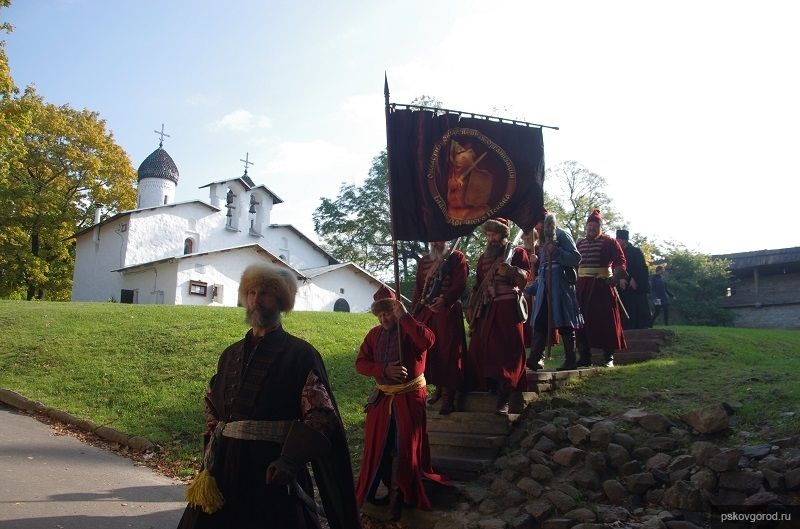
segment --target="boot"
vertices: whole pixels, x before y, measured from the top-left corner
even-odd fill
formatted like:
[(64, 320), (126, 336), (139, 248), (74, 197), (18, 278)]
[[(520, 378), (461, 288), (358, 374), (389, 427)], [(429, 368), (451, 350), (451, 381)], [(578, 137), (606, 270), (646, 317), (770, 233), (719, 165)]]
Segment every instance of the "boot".
[(455, 391), (451, 389), (447, 388), (442, 388), (441, 396), (442, 402), (439, 412), (440, 415), (448, 415), (457, 410), (456, 409), (454, 404), (455, 396)]
[(589, 347), (580, 345), (579, 344), (578, 348), (580, 356), (576, 364), (578, 368), (587, 367), (592, 367), (591, 351)]
[(396, 521), (400, 520), (402, 514), (403, 498), (403, 494), (399, 487), (396, 474), (398, 466), (398, 458), (394, 456), (391, 460), (391, 466), (392, 470), (391, 477), (391, 483), (389, 495), (389, 501), (387, 515), (388, 521)]
[(495, 412), (495, 414), (500, 415), (508, 415), (509, 411), (509, 405), (510, 391), (502, 389), (498, 389), (497, 394), (497, 402)]
[(546, 346), (546, 337), (538, 331), (534, 330), (532, 339), (530, 355), (526, 363), (526, 367), (532, 371), (536, 371), (544, 369), (544, 353)]
[[(366, 500), (372, 504), (378, 506), (386, 506), (389, 502), (392, 478), (391, 457), (385, 456), (381, 459), (374, 481), (367, 494)], [(376, 496), (381, 481), (385, 485), (387, 492), (380, 496)]]
[[(575, 347), (574, 348), (575, 342), (574, 336), (566, 335), (562, 335), (562, 339), (564, 346), (565, 359), (563, 364), (555, 369), (558, 371), (571, 370), (577, 369), (580, 365), (576, 360)], [(581, 355), (581, 359), (583, 359), (583, 355)]]
[(604, 350), (603, 355), (604, 353), (604, 363), (599, 365), (601, 366), (600, 367), (612, 368), (614, 367), (613, 358), (613, 350)]
[(435, 392), (426, 400), (427, 404), (432, 405), (438, 402), (442, 396), (442, 392), (441, 388), (437, 385)]

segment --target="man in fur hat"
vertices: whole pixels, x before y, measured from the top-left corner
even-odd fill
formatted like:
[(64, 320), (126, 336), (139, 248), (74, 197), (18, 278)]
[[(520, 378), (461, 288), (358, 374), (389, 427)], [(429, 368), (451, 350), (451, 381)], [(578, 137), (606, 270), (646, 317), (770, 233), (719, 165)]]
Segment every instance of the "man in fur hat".
[(464, 369), (464, 383), (466, 391), (489, 390), (497, 395), (496, 414), (507, 414), (510, 394), (514, 391), (526, 391), (527, 384), (523, 322), (520, 318), (517, 300), (531, 275), (530, 263), (527, 252), (521, 247), (513, 247), (509, 240), (510, 228), (508, 219), (496, 218), (485, 222), (482, 227), (487, 240), (487, 249), (479, 258), (476, 270), (476, 279), (467, 316), (470, 328), (471, 337)]
[(341, 529), (362, 527), (354, 491), (351, 461), (342, 423), (321, 356), (310, 344), (286, 332), (282, 327), (281, 313), (293, 310), (297, 288), (296, 278), (290, 271), (256, 263), (245, 268), (239, 287), (239, 303), (246, 307), (245, 322), (252, 327), (243, 339), (228, 347), (220, 357), (216, 373), (211, 379), (205, 398), (208, 417), (206, 422), (204, 467), (187, 492), (188, 504), (178, 529), (227, 528), (320, 528), (319, 509), (314, 501), (314, 486), (306, 464), (311, 463), (329, 527)]
[(588, 217), (586, 224), (586, 236), (578, 240), (576, 245), (582, 259), (578, 273), (576, 289), (585, 323), (584, 327), (576, 332), (576, 342), (580, 355), (576, 367), (587, 367), (591, 365), (591, 348), (603, 349), (604, 359), (600, 366), (605, 367), (613, 367), (613, 350), (624, 349), (626, 345), (620, 318), (620, 308), (617, 296), (617, 286), (620, 280), (627, 278), (625, 254), (617, 241), (602, 232), (603, 219), (599, 210), (595, 209)]
[[(402, 304), (386, 286), (382, 285), (375, 295), (371, 310), (381, 323), (368, 332), (360, 348), (355, 364), (358, 374), (375, 378), (376, 388), (367, 405), (363, 462), (356, 489), (357, 501), (360, 506), (366, 500), (378, 504), (388, 503), (388, 520), (394, 521), (400, 520), (403, 504), (425, 510), (432, 510), (432, 504), (425, 491), (423, 477), (442, 483), (448, 483), (447, 478), (435, 473), (432, 467), (427, 436), (426, 385), (424, 374), (427, 352), (435, 340), (433, 332), (410, 315)], [(375, 497), (381, 481), (389, 491), (388, 497)]]
[[(441, 400), (440, 414), (447, 415), (455, 411), (455, 396), (461, 385), (462, 356), (466, 353), (466, 336), (463, 319), (463, 311), (460, 299), (466, 287), (468, 268), (466, 258), (463, 253), (457, 250), (450, 251), (449, 241), (435, 241), (430, 243), (430, 252), (421, 259), (417, 269), (412, 311), (417, 319), (433, 331), (436, 337), (434, 343), (428, 351), (425, 373), (427, 383), (436, 385), (436, 389), (427, 402), (432, 405)], [(432, 290), (439, 281), (438, 295), (428, 302)]]
[(582, 259), (570, 235), (558, 226), (554, 215), (546, 213), (545, 218), (537, 223), (536, 229), (540, 234), (537, 280), (525, 290), (534, 296), (535, 302), (531, 319), (533, 330), (530, 355), (526, 366), (534, 372), (544, 368), (544, 352), (548, 344), (548, 338), (556, 328), (564, 345), (565, 361), (556, 370), (576, 369), (575, 338), (575, 329), (580, 329), (583, 325), (583, 319), (577, 300), (574, 283), (569, 277)]

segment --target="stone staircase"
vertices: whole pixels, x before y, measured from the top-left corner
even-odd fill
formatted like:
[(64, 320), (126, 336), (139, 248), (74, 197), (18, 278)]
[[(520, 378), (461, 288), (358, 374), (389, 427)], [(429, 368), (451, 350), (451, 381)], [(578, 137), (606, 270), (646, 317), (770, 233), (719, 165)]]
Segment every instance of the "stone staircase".
[[(514, 430), (514, 424), (527, 405), (537, 399), (539, 394), (553, 391), (573, 380), (594, 375), (600, 368), (582, 369), (565, 371), (545, 370), (536, 372), (528, 371), (528, 392), (519, 392), (512, 394), (509, 404), (509, 416), (494, 415), (496, 397), (488, 393), (477, 393), (459, 394), (456, 400), (456, 412), (446, 416), (437, 414), (442, 402), (428, 408), (428, 434), (433, 466), (439, 471), (457, 481), (469, 481), (474, 479), (490, 466)], [(645, 361), (656, 357), (663, 346), (671, 341), (671, 332), (662, 328), (624, 331), (629, 348), (615, 353), (615, 365), (624, 365)], [(593, 360), (599, 363), (602, 359), (602, 351), (593, 351)], [(563, 355), (560, 346), (554, 356)]]
[[(509, 416), (495, 415), (496, 396), (485, 392), (459, 394), (456, 399), (456, 412), (446, 416), (438, 414), (441, 402), (428, 407), (427, 421), (429, 442), (433, 467), (453, 480), (456, 487), (442, 487), (434, 483), (429, 484), (428, 491), (436, 510), (428, 512), (405, 509), (403, 513), (403, 521), (416, 529), (432, 528), (440, 517), (442, 510), (452, 509), (461, 500), (457, 491), (469, 488), (467, 484), (489, 469), (515, 430), (515, 425), (528, 404), (538, 399), (540, 394), (553, 391), (576, 379), (592, 376), (602, 368), (591, 368), (565, 371), (545, 370), (527, 373), (529, 391), (512, 393), (509, 404)], [(671, 342), (673, 334), (665, 329), (625, 330), (627, 349), (615, 352), (615, 365), (625, 365), (645, 361), (656, 357), (663, 346)], [(375, 507), (366, 502), (361, 511), (378, 520), (385, 519), (385, 507)], [(560, 346), (552, 350), (559, 366), (564, 355)], [(593, 351), (593, 361), (600, 363), (603, 356), (601, 350)]]

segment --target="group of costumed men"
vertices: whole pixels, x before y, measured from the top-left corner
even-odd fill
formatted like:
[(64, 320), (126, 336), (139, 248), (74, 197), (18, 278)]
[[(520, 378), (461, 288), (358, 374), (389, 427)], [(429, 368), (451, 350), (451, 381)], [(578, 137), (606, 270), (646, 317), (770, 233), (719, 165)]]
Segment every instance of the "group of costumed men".
[[(238, 294), (251, 330), (222, 353), (206, 394), (207, 427), (205, 434), (203, 468), (187, 493), (188, 505), (179, 526), (184, 529), (270, 527), (319, 528), (322, 514), (332, 529), (361, 527), (359, 509), (365, 501), (388, 506), (388, 520), (400, 520), (404, 506), (427, 510), (433, 508), (423, 485), (425, 479), (448, 485), (449, 479), (433, 470), (428, 442), (426, 405), (441, 402), (439, 414), (454, 413), (456, 392), (489, 391), (497, 397), (497, 414), (508, 414), (510, 394), (527, 389), (527, 369), (542, 370), (544, 349), (559, 339), (564, 343), (565, 359), (559, 370), (590, 366), (590, 347), (604, 350), (604, 365), (613, 366), (613, 351), (625, 347), (616, 288), (621, 279), (627, 279), (625, 254), (617, 241), (602, 233), (601, 213), (596, 209), (586, 221), (586, 236), (575, 243), (546, 211), (536, 227), (536, 252), (511, 244), (509, 220), (494, 217), (482, 225), (487, 247), (477, 261), (476, 278), (466, 315), (470, 340), (468, 346), (461, 299), (466, 288), (468, 268), (464, 254), (443, 241), (434, 241), (418, 266), (411, 313), (385, 285), (374, 295), (371, 311), (380, 323), (366, 334), (355, 361), (356, 372), (375, 379), (375, 389), (367, 401), (363, 464), (355, 486), (344, 430), (321, 356), (312, 345), (283, 331), (280, 314), (292, 310), (297, 289), (296, 278), (285, 269), (255, 264), (244, 270)], [(534, 303), (530, 316), (520, 306), (523, 289)], [(317, 505), (308, 464), (312, 466), (322, 505)], [(526, 326), (531, 326), (531, 356), (526, 360)], [(437, 389), (428, 396), (427, 384)]]

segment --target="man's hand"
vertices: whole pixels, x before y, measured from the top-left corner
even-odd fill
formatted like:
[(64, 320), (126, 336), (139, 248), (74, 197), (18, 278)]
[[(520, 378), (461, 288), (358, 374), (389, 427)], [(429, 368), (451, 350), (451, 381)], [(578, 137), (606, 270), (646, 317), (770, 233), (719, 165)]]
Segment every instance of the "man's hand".
[(637, 290), (638, 288), (638, 284), (635, 279), (635, 278), (632, 277), (629, 282), (631, 287), (633, 290)]
[(296, 479), (298, 471), (298, 467), (296, 463), (290, 459), (282, 456), (270, 464), (266, 472), (266, 483), (281, 486), (286, 486), (290, 484)]
[(504, 263), (500, 263), (496, 271), (499, 276), (505, 277), (513, 273), (513, 268), (516, 268), (505, 262)]
[(386, 378), (399, 382), (404, 382), (408, 376), (408, 372), (406, 367), (402, 366), (398, 360), (394, 362), (386, 365), (384, 369), (384, 374)]
[(394, 316), (398, 319), (408, 312), (402, 302), (398, 300), (393, 300), (392, 304), (392, 308)]
[(441, 297), (436, 297), (428, 306), (429, 310), (434, 313), (436, 313), (444, 307), (444, 301)]
[(628, 283), (625, 279), (621, 279), (619, 282), (619, 286), (620, 290), (625, 290), (628, 284)]

